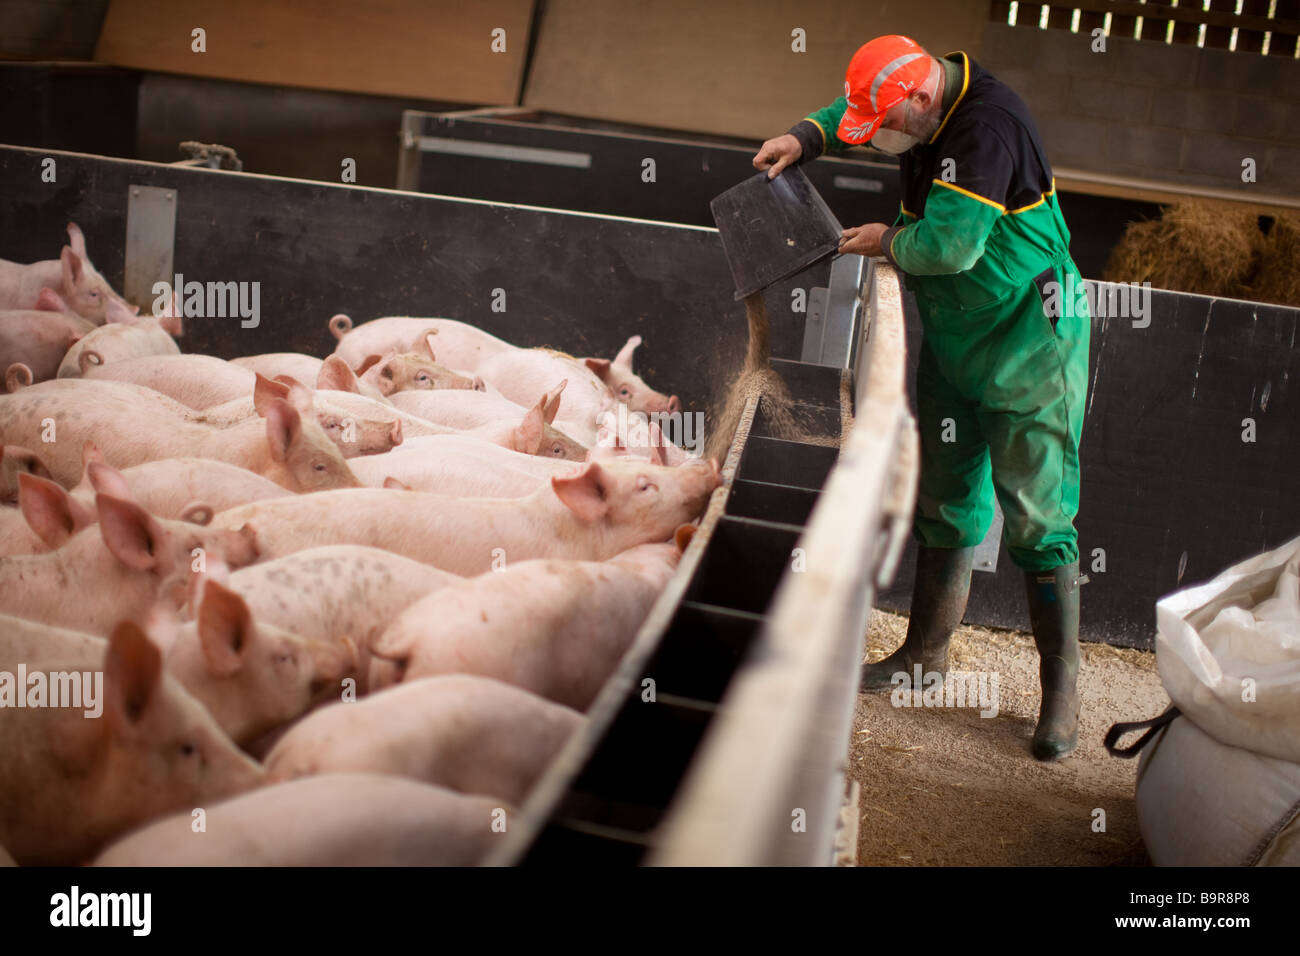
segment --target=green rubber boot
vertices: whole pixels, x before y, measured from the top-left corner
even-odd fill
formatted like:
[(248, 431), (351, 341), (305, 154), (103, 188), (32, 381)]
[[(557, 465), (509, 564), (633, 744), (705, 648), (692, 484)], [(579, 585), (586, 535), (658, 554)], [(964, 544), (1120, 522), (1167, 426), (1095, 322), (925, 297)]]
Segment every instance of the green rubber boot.
[(1076, 562), (1043, 572), (1025, 572), (1031, 623), (1040, 658), (1040, 678), (1042, 694), (1040, 713), (1031, 748), (1034, 758), (1046, 761), (1060, 759), (1076, 749), (1078, 742), (1078, 718), (1080, 706), (1077, 684), (1080, 661), (1078, 634), (1080, 605), (1079, 586), (1086, 578), (1080, 580), (1079, 566)]
[(974, 547), (953, 549), (919, 546), (909, 624), (904, 645), (881, 661), (863, 665), (860, 691), (890, 690), (895, 686), (892, 680), (895, 674), (902, 672), (908, 675), (907, 687), (911, 687), (915, 667), (920, 664), (923, 675), (935, 671), (946, 675), (948, 667), (948, 649), (952, 631), (960, 624), (968, 599), (974, 554)]

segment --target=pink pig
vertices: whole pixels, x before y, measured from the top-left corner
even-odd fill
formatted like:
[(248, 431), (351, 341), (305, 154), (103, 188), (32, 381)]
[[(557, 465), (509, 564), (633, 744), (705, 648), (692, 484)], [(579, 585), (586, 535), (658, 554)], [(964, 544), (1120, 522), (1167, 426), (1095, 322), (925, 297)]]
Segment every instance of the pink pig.
[(446, 318), (388, 317), (376, 318), (354, 328), (348, 315), (340, 314), (330, 319), (329, 328), (339, 342), (334, 353), (354, 367), (371, 354), (382, 354), (392, 351), (408, 351), (430, 332), (436, 333), (436, 348), (444, 364), (453, 368), (475, 371), (480, 363), (494, 355), (516, 348), (509, 343), (469, 324)]
[(639, 545), (607, 561), (538, 560), (517, 562), (497, 573), (470, 578), (422, 599), (401, 614), (374, 644), (370, 686), (375, 691), (395, 681), (451, 673), (477, 674), (501, 680), (577, 709), (585, 710), (613, 671), (676, 568), (681, 552), (695, 529), (688, 525), (680, 529), (675, 543)]
[(95, 866), (470, 866), (479, 863), (501, 838), (501, 828), (512, 808), (502, 799), (465, 795), (443, 788), (382, 774), (327, 774), (269, 786), (215, 805), (207, 805), (207, 833), (194, 834), (190, 811), (180, 812), (145, 826), (108, 847), (95, 861)]
[[(126, 619), (112, 630), (102, 662), (102, 716), (88, 719), (84, 709), (48, 706), (0, 709), (0, 841), (21, 865), (78, 865), (93, 856), (105, 843), (164, 813), (189, 810), (261, 785), (265, 772), (237, 748), (205, 709), (164, 671), (161, 652), (138, 626)], [(28, 661), (29, 671), (53, 672), (86, 671), (80, 662)]]
[(273, 781), (334, 772), (362, 772), (395, 774), (463, 792), (498, 796), (520, 805), (555, 754), (585, 719), (578, 712), (498, 681), (470, 675), (449, 675), (408, 682), (354, 703), (336, 703), (308, 715), (285, 734), (266, 757), (265, 766)]
[(97, 325), (107, 322), (132, 322), (138, 314), (138, 308), (129, 305), (115, 293), (104, 278), (95, 270), (86, 253), (84, 237), (76, 223), (68, 223), (69, 246), (63, 248), (59, 259), (23, 264), (0, 260), (0, 309), (35, 309), (42, 289), (51, 288), (60, 295), (73, 312)]
[(327, 544), (356, 544), (385, 549), (457, 574), (476, 575), (508, 561), (547, 557), (601, 560), (640, 544), (666, 540), (678, 526), (699, 516), (720, 480), (715, 459), (670, 468), (626, 459), (588, 464), (572, 477), (553, 477), (548, 485), (528, 497), (511, 499), (461, 498), (419, 492), (370, 488), (303, 495), (254, 503), (216, 515), (214, 528), (254, 527), (264, 557), (273, 558)]

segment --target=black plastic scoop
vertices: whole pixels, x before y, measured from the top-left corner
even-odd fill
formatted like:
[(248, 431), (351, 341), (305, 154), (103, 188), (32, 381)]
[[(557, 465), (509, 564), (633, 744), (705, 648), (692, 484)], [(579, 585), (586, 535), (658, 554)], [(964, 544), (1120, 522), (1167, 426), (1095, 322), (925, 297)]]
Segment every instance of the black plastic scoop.
[(843, 228), (799, 166), (790, 166), (772, 180), (762, 171), (714, 198), (710, 206), (737, 289), (735, 299), (739, 300), (797, 272), (837, 251)]

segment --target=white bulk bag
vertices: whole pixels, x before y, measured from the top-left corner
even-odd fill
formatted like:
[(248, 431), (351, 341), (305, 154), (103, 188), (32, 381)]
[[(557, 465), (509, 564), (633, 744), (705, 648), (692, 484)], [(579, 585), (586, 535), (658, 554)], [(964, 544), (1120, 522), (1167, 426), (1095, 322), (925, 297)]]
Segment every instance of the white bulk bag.
[(1220, 742), (1292, 762), (1300, 762), (1300, 541), (1299, 537), (1285, 545), (1235, 565), (1207, 583), (1171, 594), (1157, 603), (1157, 665), (1164, 687), (1181, 712)]
[(1181, 713), (1152, 740), (1142, 752), (1137, 784), (1138, 823), (1152, 860), (1158, 865), (1300, 865), (1300, 541), (1300, 537), (1283, 546), (1239, 563), (1207, 583), (1172, 594), (1157, 603), (1157, 665), (1164, 687)]
[(1142, 750), (1137, 779), (1137, 812), (1140, 831), (1153, 863), (1160, 866), (1300, 865), (1300, 765), (1219, 743), (1186, 717), (1177, 717)]

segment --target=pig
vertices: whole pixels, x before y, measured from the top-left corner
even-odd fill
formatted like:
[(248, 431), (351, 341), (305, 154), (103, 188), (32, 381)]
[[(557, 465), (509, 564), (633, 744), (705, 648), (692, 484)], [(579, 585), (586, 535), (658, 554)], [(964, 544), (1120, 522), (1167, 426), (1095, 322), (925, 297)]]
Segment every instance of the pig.
[(132, 322), (138, 314), (138, 308), (127, 304), (92, 266), (86, 253), (84, 236), (75, 222), (67, 225), (70, 244), (62, 249), (59, 259), (23, 264), (0, 260), (0, 310), (34, 309), (43, 288), (49, 288), (58, 293), (72, 311), (96, 325), (112, 322)]
[(305, 639), (356, 648), (358, 689), (364, 694), (369, 667), (369, 644), (399, 612), (420, 598), (455, 581), (459, 578), (424, 564), (379, 549), (344, 545), (307, 549), (230, 573), (226, 585), (246, 602), (255, 621), (288, 629)]
[(6, 445), (0, 442), (0, 505), (12, 505), (17, 503), (19, 491), (19, 476), (25, 473), (49, 479), (53, 477), (40, 457), (28, 449), (14, 444)]
[(469, 324), (446, 318), (382, 317), (371, 320), (354, 329), (348, 315), (338, 314), (330, 320), (329, 328), (339, 342), (333, 353), (354, 367), (362, 362), (368, 354), (409, 351), (430, 332), (435, 332), (438, 352), (445, 365), (474, 372), (480, 363), (494, 355), (516, 348), (509, 343)]
[(325, 774), (266, 787), (215, 805), (207, 804), (207, 832), (194, 833), (190, 812), (179, 812), (140, 829), (109, 846), (94, 862), (96, 866), (469, 866), (479, 863), (502, 837), (512, 807), (501, 799), (459, 794), (447, 789), (382, 774)]
[[(117, 622), (147, 613), (161, 589), (201, 571), (209, 562), (237, 569), (258, 559), (258, 546), (252, 528), (213, 529), (190, 523), (156, 518), (134, 503), (103, 494), (95, 496), (99, 524), (72, 535), (63, 547), (48, 553), (0, 558), (0, 612), (41, 620), (53, 625), (105, 636)], [(70, 582), (76, 582), (75, 600), (69, 597)]]
[[(410, 390), (393, 394), (389, 399), (396, 408), (438, 425), (460, 430), (472, 428), (506, 419), (519, 419), (529, 406), (520, 404), (495, 394), (474, 390)], [(552, 421), (555, 417), (548, 404), (548, 412)], [(559, 404), (558, 397), (554, 403), (556, 412)], [(561, 391), (567, 381), (556, 388)]]
[(505, 561), (544, 557), (601, 560), (639, 544), (667, 540), (678, 526), (700, 515), (720, 481), (716, 460), (694, 462), (672, 469), (627, 459), (585, 464), (580, 472), (568, 477), (553, 476), (549, 484), (528, 497), (510, 499), (462, 498), (412, 491), (371, 488), (317, 493), (254, 503), (217, 514), (211, 526), (219, 528), (253, 527), (263, 556), (268, 559), (327, 544), (354, 544), (382, 548), (455, 574), (477, 575)]
[(165, 656), (166, 669), (211, 713), (220, 728), (242, 746), (297, 719), (317, 704), (338, 696), (343, 678), (355, 675), (357, 665), (354, 646), (348, 641), (322, 641), (300, 636), (290, 630), (254, 618), (244, 598), (209, 577), (200, 578), (195, 621), (176, 627)]
[(183, 335), (182, 321), (173, 295), (173, 306), (159, 316), (147, 316), (131, 323), (115, 323), (93, 329), (68, 350), (57, 369), (57, 378), (77, 378), (82, 376), (83, 365), (93, 368), (117, 362), (149, 356), (180, 355), (180, 350), (174, 338)]
[(301, 383), (316, 382), (323, 364), (322, 360), (308, 355), (292, 352), (276, 352), (240, 357), (230, 360), (231, 364), (254, 371), (269, 379), (273, 379), (281, 375), (290, 376)]
[(480, 377), (463, 375), (438, 363), (430, 343), (432, 339), (431, 335), (419, 341), (412, 351), (400, 353), (390, 353), (379, 358), (358, 374), (359, 382), (375, 387), (386, 397), (410, 389), (464, 389), (483, 390), (485, 386)]
[(633, 352), (643, 343), (640, 335), (630, 337), (612, 361), (596, 358), (588, 358), (581, 360), (611, 391), (617, 403), (625, 404), (630, 411), (646, 413), (673, 413), (682, 410), (678, 396), (667, 396), (652, 389), (639, 377), (634, 374), (632, 368)]
[(213, 459), (187, 458), (165, 459), (141, 464), (120, 471), (104, 463), (98, 449), (91, 445), (85, 455), (85, 470), (82, 480), (73, 490), (73, 498), (90, 505), (96, 493), (105, 493), (133, 501), (157, 517), (203, 523), (198, 518), (204, 508), (209, 512), (208, 520), (217, 512), (255, 501), (291, 495), (291, 491), (246, 469)]
[(107, 364), (82, 363), (82, 378), (127, 382), (151, 388), (192, 409), (201, 410), (252, 394), (255, 383), (255, 372), (214, 357), (200, 354), (178, 354), (174, 355), (155, 355), (124, 359)]
[[(91, 859), (107, 842), (160, 815), (210, 804), (261, 785), (266, 775), (260, 766), (237, 749), (205, 709), (163, 670), (161, 652), (132, 620), (123, 620), (111, 630), (103, 660), (102, 717), (86, 718), (85, 709), (62, 707), (0, 708), (0, 841), (21, 865), (76, 865)], [(83, 669), (74, 664), (64, 668), (57, 659), (28, 663), (29, 669), (52, 672)]]
[[(400, 423), (404, 438), (457, 433), (458, 429), (429, 422), (422, 418), (401, 410), (386, 402), (374, 399), (368, 396), (347, 391), (318, 389), (317, 395), (331, 406), (351, 415)], [(468, 395), (480, 393), (458, 390), (455, 394)], [(418, 394), (438, 394), (434, 392), (408, 393), (404, 392), (395, 395)]]
[(386, 395), (376, 386), (361, 382), (354, 370), (337, 355), (330, 355), (324, 359), (315, 380), (315, 387), (319, 390), (335, 390), (359, 394), (383, 403), (392, 405)]
[(145, 386), (126, 382), (98, 379), (68, 378), (64, 377), (33, 384), (28, 391), (33, 395), (72, 397), (79, 400), (92, 399), (108, 395), (117, 396), (122, 400), (164, 411), (173, 418), (188, 421), (200, 420), (203, 414), (155, 390)]
[[(54, 378), (66, 353), (97, 326), (72, 313), (31, 310), (0, 310), (0, 370), (5, 371), (5, 389), (11, 392), (16, 390), (15, 385), (21, 386)], [(21, 365), (28, 370), (25, 376), (15, 371), (13, 378), (8, 371), (16, 365)]]
[(573, 462), (517, 453), (472, 434), (420, 437), (387, 454), (353, 459), (350, 467), (364, 486), (371, 487), (395, 487), (461, 497), (517, 498), (527, 496), (543, 488), (552, 476), (572, 474), (580, 465)]
[(533, 349), (501, 353), (481, 364), (478, 374), (509, 400), (529, 407), (545, 394), (549, 383), (565, 380), (569, 383), (562, 396), (556, 415), (556, 425), (582, 444), (590, 447), (595, 441), (598, 421), (603, 414), (615, 409), (615, 398), (602, 379), (579, 360), (560, 352), (544, 349)]
[(636, 416), (627, 417), (621, 424), (616, 416), (609, 416), (598, 426), (596, 443), (591, 448), (587, 460), (602, 460), (610, 458), (632, 456), (658, 464), (675, 467), (689, 460), (693, 457), (667, 438), (654, 420)]
[(42, 622), (0, 613), (0, 671), (16, 673), (17, 664), (53, 659), (86, 665), (98, 670), (104, 659), (107, 645), (106, 639), (79, 631), (51, 626)]
[(38, 554), (61, 547), (76, 533), (96, 523), (98, 519), (93, 502), (87, 503), (72, 496), (67, 490), (50, 480), (23, 473), (20, 477), (19, 508), (0, 508), (0, 555), (9, 556)]
[(479, 392), (461, 391), (411, 391), (394, 394), (393, 400), (398, 407), (423, 418), (468, 434), (473, 434), (510, 450), (526, 454), (580, 461), (587, 459), (588, 449), (552, 425), (566, 381), (561, 381), (555, 390), (544, 394), (530, 410), (503, 398)]
[(236, 399), (197, 413), (192, 420), (223, 427), (266, 415), (271, 398), (279, 397), (289, 401), (304, 418), (314, 418), (345, 458), (382, 453), (403, 443), (403, 424), (391, 415), (376, 417), (350, 413), (327, 396), (313, 391), (294, 379), (285, 377), (283, 381), (272, 381), (258, 374), (251, 396)]
[(585, 719), (579, 712), (498, 681), (470, 675), (448, 675), (411, 681), (354, 703), (338, 703), (319, 709), (289, 729), (263, 761), (272, 782), (335, 772), (388, 773), (467, 793), (499, 796), (516, 805), (521, 804), (552, 758)]
[(467, 579), (424, 598), (404, 610), (374, 643), (369, 685), (374, 692), (394, 682), (448, 673), (476, 674), (503, 681), (584, 712), (614, 670), (673, 573), (693, 527), (680, 529), (675, 542), (640, 545), (606, 561), (528, 560), (512, 564), (500, 572)]
[[(284, 399), (270, 399), (265, 416), (222, 429), (182, 418), (165, 407), (116, 387), (121, 384), (73, 379), (46, 383), (11, 396), (0, 396), (0, 442), (39, 448), (55, 482), (71, 489), (82, 477), (82, 451), (87, 440), (98, 445), (106, 462), (120, 469), (171, 457), (202, 457), (218, 459), (248, 469), (292, 491), (360, 486), (337, 448), (316, 422), (304, 417)], [(62, 388), (46, 390), (53, 384)]]

